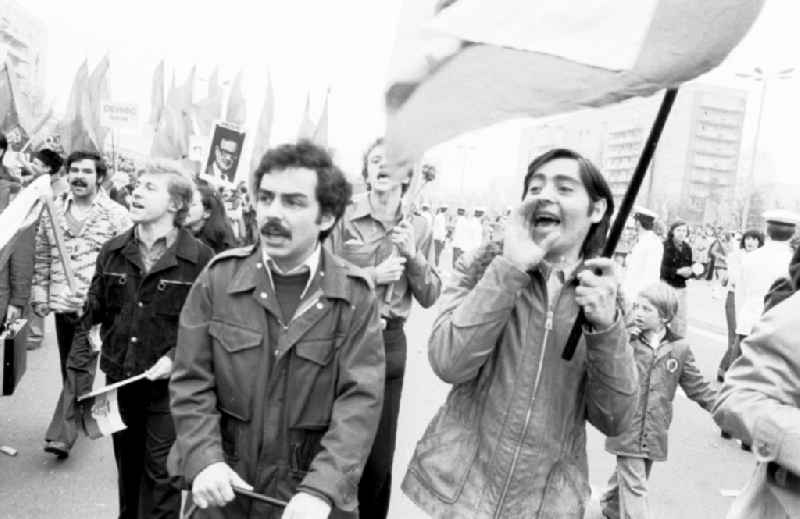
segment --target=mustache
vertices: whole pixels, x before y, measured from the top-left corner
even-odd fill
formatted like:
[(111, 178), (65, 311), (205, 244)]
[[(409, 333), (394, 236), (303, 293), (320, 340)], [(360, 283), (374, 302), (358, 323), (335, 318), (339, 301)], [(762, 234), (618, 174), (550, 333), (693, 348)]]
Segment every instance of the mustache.
[(88, 183), (85, 181), (81, 179), (74, 179), (70, 181), (70, 185), (72, 186), (81, 187), (88, 187)]
[(282, 224), (280, 220), (276, 219), (269, 219), (261, 226), (259, 230), (261, 235), (277, 235), (291, 240), (292, 235), (290, 230)]

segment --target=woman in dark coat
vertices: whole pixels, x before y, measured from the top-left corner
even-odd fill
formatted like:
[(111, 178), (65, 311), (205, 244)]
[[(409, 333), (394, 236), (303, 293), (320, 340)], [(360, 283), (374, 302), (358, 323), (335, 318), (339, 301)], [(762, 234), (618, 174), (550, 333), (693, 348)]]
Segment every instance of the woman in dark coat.
[(236, 242), (221, 199), (214, 189), (206, 185), (200, 184), (194, 194), (193, 202), (186, 219), (185, 224), (193, 233), (196, 237), (217, 253), (227, 250), (236, 246)]
[(671, 225), (664, 244), (664, 252), (661, 267), (661, 279), (677, 290), (679, 298), (679, 305), (678, 312), (670, 325), (670, 331), (681, 337), (685, 337), (687, 326), (687, 301), (686, 280), (692, 276), (692, 250), (687, 242), (688, 228), (686, 222), (678, 221)]

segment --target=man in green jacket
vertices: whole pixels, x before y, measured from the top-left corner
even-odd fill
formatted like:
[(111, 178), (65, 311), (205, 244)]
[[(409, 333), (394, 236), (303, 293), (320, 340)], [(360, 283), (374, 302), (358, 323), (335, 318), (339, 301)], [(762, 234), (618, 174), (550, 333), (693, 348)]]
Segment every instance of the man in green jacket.
[[(171, 456), (171, 470), (191, 484), (193, 501), (203, 509), (194, 518), (253, 518), (316, 519), (356, 517), (358, 483), (377, 429), (383, 397), (385, 363), (377, 301), (363, 273), (320, 246), (345, 209), (352, 189), (326, 151), (306, 141), (271, 149), (254, 172), (253, 182), (260, 241), (254, 246), (231, 250), (216, 257), (194, 285), (182, 310), (173, 375), (170, 382), (171, 406), (178, 436)], [(234, 494), (235, 489), (249, 489), (289, 503), (284, 510)]]

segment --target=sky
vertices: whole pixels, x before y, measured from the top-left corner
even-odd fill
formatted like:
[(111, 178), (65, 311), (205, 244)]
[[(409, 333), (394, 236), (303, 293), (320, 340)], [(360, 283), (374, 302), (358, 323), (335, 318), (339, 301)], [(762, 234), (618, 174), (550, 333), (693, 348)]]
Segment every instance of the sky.
[[(276, 105), (273, 144), (295, 138), (307, 95), (311, 95), (312, 118), (318, 117), (327, 88), (331, 87), (330, 143), (345, 170), (357, 175), (362, 151), (384, 130), (383, 94), (396, 35), (430, 10), (434, 0), (349, 0), (342, 2), (327, 0), (237, 0), (215, 1), (157, 0), (122, 1), (108, 0), (23, 0), (24, 7), (44, 23), (49, 34), (45, 93), (59, 111), (63, 109), (75, 71), (85, 58), (92, 67), (107, 53), (111, 61), (111, 92), (113, 101), (137, 103), (146, 119), (153, 70), (161, 59), (166, 59), (168, 79), (174, 69), (179, 83), (195, 64), (200, 78), (207, 78), (214, 66), (221, 66), (221, 79), (231, 81), (239, 69), (245, 70), (245, 93), (248, 99), (248, 126), (253, 130), (260, 111), (268, 70), (274, 82)], [(770, 81), (759, 139), (759, 155), (769, 155), (783, 181), (800, 183), (800, 175), (794, 173), (797, 124), (800, 119), (800, 54), (800, 34), (795, 25), (800, 16), (800, 3), (796, 0), (769, 0), (751, 32), (719, 68), (701, 80), (750, 91), (744, 141), (752, 144), (758, 115), (761, 83), (739, 79), (735, 75), (758, 66), (769, 72), (796, 66), (799, 70), (792, 80)], [(476, 148), (469, 162), (491, 164), (500, 148), (506, 154), (519, 122), (464, 137), (439, 154), (439, 160), (463, 167), (463, 141)], [(497, 169), (516, 176), (517, 156), (493, 164)], [(469, 175), (466, 189), (480, 189), (483, 175)], [(137, 145), (141, 139), (122, 135), (119, 140)], [(743, 146), (743, 158), (748, 161), (753, 147)], [(195, 96), (201, 97), (205, 87), (200, 81)]]

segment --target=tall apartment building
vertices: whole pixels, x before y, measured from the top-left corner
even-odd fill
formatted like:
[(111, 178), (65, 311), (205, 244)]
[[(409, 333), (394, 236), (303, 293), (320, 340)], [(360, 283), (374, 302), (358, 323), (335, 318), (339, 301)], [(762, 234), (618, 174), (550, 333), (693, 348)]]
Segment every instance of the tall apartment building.
[[(668, 219), (679, 217), (693, 223), (726, 223), (735, 218), (735, 192), (747, 95), (745, 91), (691, 83), (682, 87), (676, 100), (637, 201), (652, 208)], [(564, 146), (576, 149), (599, 166), (605, 175), (616, 201), (620, 201), (628, 187), (662, 97), (658, 95), (644, 99), (636, 99), (601, 109), (581, 111), (538, 123), (522, 132), (519, 161), (527, 163), (533, 156), (554, 146)]]
[(32, 15), (18, 3), (12, 0), (0, 0), (0, 59), (5, 59), (17, 75), (18, 84), (23, 94), (27, 96), (29, 102), (34, 106), (41, 102), (44, 95), (43, 87), (45, 78), (47, 36), (44, 24)]

